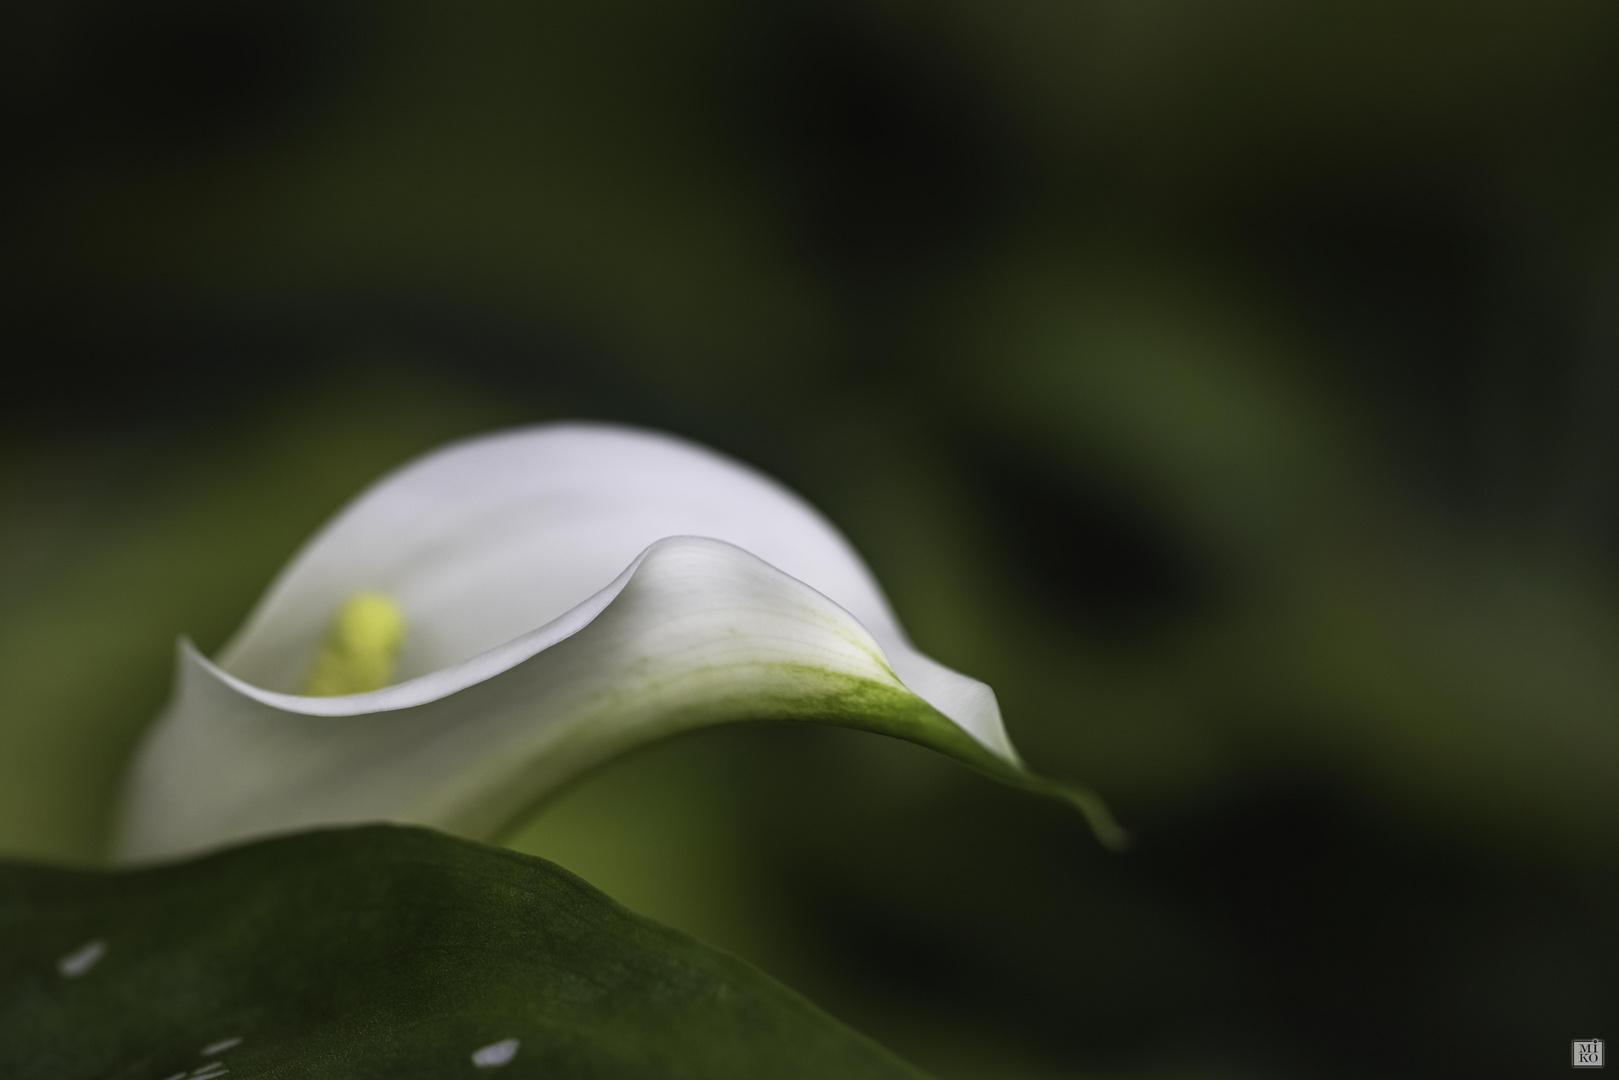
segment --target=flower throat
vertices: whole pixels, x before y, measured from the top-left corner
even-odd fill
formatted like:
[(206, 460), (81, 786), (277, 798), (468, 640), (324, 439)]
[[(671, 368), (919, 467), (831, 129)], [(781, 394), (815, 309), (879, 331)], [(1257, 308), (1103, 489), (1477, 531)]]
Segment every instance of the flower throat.
[(334, 696), (359, 693), (380, 689), (393, 681), (397, 658), (403, 642), (405, 621), (402, 612), (392, 598), (378, 592), (361, 592), (350, 596), (335, 613), (300, 689), (306, 696)]

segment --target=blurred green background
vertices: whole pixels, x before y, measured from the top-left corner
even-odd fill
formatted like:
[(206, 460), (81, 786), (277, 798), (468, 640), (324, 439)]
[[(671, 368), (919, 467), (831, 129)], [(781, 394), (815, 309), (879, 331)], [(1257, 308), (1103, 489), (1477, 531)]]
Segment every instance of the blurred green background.
[(700, 439), (769, 470), (822, 506), (867, 556), (921, 647), (997, 688), (1012, 736), (1038, 770), (1094, 783), (1140, 840), (1127, 856), (1101, 853), (1072, 813), (1010, 792), (908, 746), (843, 733), (759, 727), (692, 736), (619, 763), (563, 796), (521, 840), (640, 910), (741, 954), (944, 1079), (1523, 1077), (1565, 1070), (1568, 1039), (1619, 1035), (1619, 10), (1596, 0), (1277, 3), (1273, 0), (848, 0), (841, 2), (64, 0), (0, 13), (7, 166), (0, 184), (0, 854), (73, 862), (98, 860), (122, 760), (165, 696), (176, 634), (217, 648), (305, 535), (379, 473), (446, 439), (500, 425), (581, 416), (649, 424)]

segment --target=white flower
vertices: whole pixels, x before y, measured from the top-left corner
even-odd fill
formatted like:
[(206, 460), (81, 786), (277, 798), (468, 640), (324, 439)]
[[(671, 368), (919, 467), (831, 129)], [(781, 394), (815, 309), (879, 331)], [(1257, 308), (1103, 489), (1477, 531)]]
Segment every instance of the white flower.
[(343, 511), (295, 557), (215, 664), (181, 641), (175, 694), (137, 752), (127, 777), (117, 854), (124, 860), (170, 857), (270, 833), (331, 824), (400, 820), (490, 840), (519, 823), (538, 801), (587, 769), (646, 742), (690, 728), (749, 720), (814, 720), (894, 735), (930, 746), (1019, 785), (1066, 796), (1081, 805), (1106, 840), (1119, 836), (1092, 795), (1035, 778), (1023, 769), (1007, 737), (992, 690), (929, 659), (911, 646), (870, 574), (846, 540), (810, 506), (765, 476), (704, 448), (664, 435), (604, 425), (562, 423), (481, 437), (442, 449), (385, 478)]

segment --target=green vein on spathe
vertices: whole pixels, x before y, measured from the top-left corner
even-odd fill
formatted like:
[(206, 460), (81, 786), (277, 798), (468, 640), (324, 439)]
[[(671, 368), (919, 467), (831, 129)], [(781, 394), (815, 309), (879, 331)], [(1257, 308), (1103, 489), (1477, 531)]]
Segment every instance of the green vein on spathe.
[(826, 722), (899, 738), (935, 750), (1009, 786), (1067, 802), (1081, 813), (1098, 842), (1110, 850), (1123, 851), (1132, 846), (1129, 832), (1119, 825), (1102, 797), (1088, 786), (1045, 778), (1011, 762), (993, 752), (919, 696), (874, 682), (842, 676), (847, 688), (822, 700), (817, 709)]
[[(611, 759), (679, 733), (738, 723), (817, 723), (902, 739), (942, 754), (1002, 784), (1067, 803), (1080, 812), (1097, 841), (1111, 851), (1125, 851), (1131, 846), (1131, 834), (1117, 823), (1102, 796), (1085, 785), (1046, 778), (996, 754), (922, 698), (907, 689), (805, 663), (773, 662), (766, 667), (795, 676), (793, 686), (772, 692), (744, 691), (731, 701), (715, 699), (663, 716), (654, 731), (636, 727), (600, 744), (601, 729), (589, 721), (581, 722), (570, 739), (549, 748), (549, 754), (566, 758), (572, 744), (596, 745), (588, 763), (569, 771), (569, 781), (537, 793), (519, 812), (485, 837), (501, 843), (519, 834), (564, 787)], [(597, 698), (591, 710), (603, 715), (614, 715), (617, 699), (644, 696), (647, 690), (617, 688)], [(707, 668), (685, 673), (691, 678), (709, 674)], [(714, 719), (716, 711), (729, 717)]]

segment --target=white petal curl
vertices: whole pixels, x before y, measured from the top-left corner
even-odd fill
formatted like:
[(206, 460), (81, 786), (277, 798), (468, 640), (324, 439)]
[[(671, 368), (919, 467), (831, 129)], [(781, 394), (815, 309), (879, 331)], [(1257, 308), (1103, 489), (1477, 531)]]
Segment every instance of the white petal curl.
[[(825, 720), (912, 738), (1006, 777), (1023, 775), (989, 687), (941, 666), (911, 647), (869, 572), (846, 540), (809, 505), (767, 477), (716, 453), (669, 436), (608, 425), (558, 424), (475, 438), (431, 454), (379, 482), (324, 528), (284, 571), (215, 666), (182, 641), (175, 694), (139, 749), (128, 774), (116, 854), (125, 861), (163, 858), (267, 834), (320, 825), (382, 820), (417, 822), (483, 838), (497, 835), (540, 797), (592, 766), (655, 738), (693, 727), (755, 719)], [(403, 608), (408, 630), (396, 685), (337, 698), (293, 694), (333, 613), (346, 597), (363, 590), (387, 593)]]

